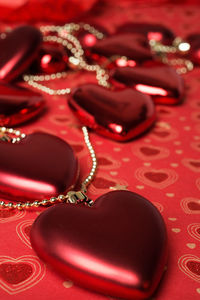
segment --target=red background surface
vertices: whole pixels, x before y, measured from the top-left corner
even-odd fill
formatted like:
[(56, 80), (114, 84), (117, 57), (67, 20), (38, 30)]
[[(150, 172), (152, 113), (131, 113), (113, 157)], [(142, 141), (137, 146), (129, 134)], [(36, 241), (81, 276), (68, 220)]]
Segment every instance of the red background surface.
[[(194, 71), (184, 76), (186, 87), (186, 97), (184, 103), (178, 107), (157, 106), (158, 117), (155, 127), (141, 138), (125, 144), (117, 143), (91, 133), (91, 139), (99, 159), (99, 168), (96, 177), (89, 190), (89, 196), (95, 200), (101, 194), (109, 191), (111, 186), (117, 188), (122, 187), (141, 194), (157, 206), (164, 218), (167, 228), (169, 240), (169, 257), (167, 270), (157, 292), (151, 299), (158, 300), (191, 300), (196, 300), (200, 298), (200, 170), (200, 71), (198, 67)], [(0, 299), (4, 300), (41, 299), (100, 300), (113, 298), (92, 293), (77, 287), (67, 278), (61, 278), (39, 260), (30, 245), (29, 238), (30, 226), (41, 210), (36, 210), (32, 212), (7, 212), (0, 209), (0, 232), (1, 236), (0, 251)], [(152, 4), (150, 8), (143, 0), (141, 4), (130, 1), (119, 2), (115, 7), (112, 0), (107, 6), (100, 7), (95, 10), (95, 16), (90, 18), (90, 21), (94, 20), (112, 31), (118, 25), (128, 21), (141, 21), (162, 23), (172, 29), (178, 35), (183, 36), (193, 32), (200, 32), (200, 8), (198, 3), (184, 6), (171, 4), (165, 1), (162, 5)], [(81, 180), (88, 174), (90, 163), (78, 122), (73, 116), (66, 103), (66, 97), (50, 96), (45, 96), (49, 110), (38, 119), (21, 128), (26, 134), (39, 130), (52, 133), (61, 137), (73, 146), (80, 162), (81, 172), (80, 176)], [(50, 87), (73, 87), (79, 84), (95, 80), (92, 74), (82, 73), (72, 73), (64, 80), (49, 83)], [(2, 265), (6, 261), (10, 265), (6, 272)]]

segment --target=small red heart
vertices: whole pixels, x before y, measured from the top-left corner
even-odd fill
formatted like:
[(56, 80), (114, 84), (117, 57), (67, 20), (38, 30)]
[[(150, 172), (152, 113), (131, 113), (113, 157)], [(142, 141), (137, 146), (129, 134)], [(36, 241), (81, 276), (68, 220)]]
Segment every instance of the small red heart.
[(37, 218), (32, 227), (31, 232), (31, 242), (34, 249), (43, 260), (48, 263), (61, 274), (73, 281), (82, 286), (108, 295), (125, 299), (146, 299), (153, 293), (159, 282), (166, 262), (166, 231), (164, 223), (158, 210), (148, 201), (142, 197), (134, 193), (127, 191), (114, 191), (103, 195), (96, 200), (94, 205), (90, 208), (80, 205), (73, 205), (59, 204), (46, 210)]
[(1, 209), (3, 210), (0, 210), (0, 218), (4, 218), (2, 219), (7, 218), (14, 216), (16, 214), (15, 210), (13, 210), (7, 209), (9, 210), (5, 209)]
[(134, 88), (139, 91), (152, 96), (156, 104), (179, 104), (183, 100), (184, 90), (184, 85), (182, 77), (172, 68), (164, 65), (165, 66), (144, 67), (135, 67), (133, 68), (129, 67), (117, 68), (112, 70), (110, 80), (114, 83), (119, 82), (124, 85)]
[(31, 225), (29, 225), (25, 227), (24, 230), (24, 231), (27, 236), (27, 237), (31, 237), (30, 236)]
[(1, 164), (0, 169), (1, 176), (0, 179), (0, 195), (5, 198), (19, 201), (30, 200), (43, 199), (63, 193), (74, 186), (77, 178), (78, 169), (78, 165), (72, 149), (66, 142), (55, 136), (44, 133), (34, 133), (29, 135), (18, 143), (13, 144), (6, 142), (0, 141)]
[(150, 59), (152, 59), (152, 56), (147, 39), (143, 36), (139, 34), (125, 33), (120, 33), (122, 34), (117, 34), (109, 36), (103, 39), (96, 42), (94, 46), (89, 48), (90, 52), (96, 54), (109, 58), (113, 56), (124, 56), (130, 59), (132, 59), (138, 61), (142, 61)]
[(189, 202), (187, 205), (190, 210), (199, 211), (200, 211), (200, 203), (194, 202)]
[(160, 172), (146, 172), (144, 175), (146, 178), (154, 182), (159, 183), (163, 182), (164, 181), (168, 178), (168, 175), (164, 173)]
[(0, 276), (2, 279), (10, 284), (18, 284), (27, 279), (32, 275), (33, 271), (31, 266), (25, 263), (17, 263), (13, 264), (9, 263), (2, 263), (0, 266)]
[(96, 177), (94, 181), (92, 183), (93, 186), (98, 189), (106, 189), (115, 184), (115, 182), (101, 177)]
[(111, 161), (105, 157), (98, 157), (98, 165), (100, 166), (104, 165), (102, 166), (108, 166), (112, 165), (112, 161)]
[(147, 147), (142, 147), (141, 146), (140, 151), (147, 156), (152, 156), (156, 155), (160, 153), (160, 150), (155, 148)]
[(195, 261), (188, 261), (187, 264), (188, 269), (193, 273), (199, 276), (200, 276), (200, 263)]
[(19, 26), (7, 34), (6, 38), (0, 40), (0, 81), (8, 82), (16, 78), (26, 70), (36, 56), (38, 52), (40, 46), (42, 42), (42, 35), (40, 31), (34, 27), (26, 25), (23, 26)]
[(18, 86), (10, 85), (0, 84), (0, 126), (8, 126), (10, 127), (18, 125), (29, 120), (37, 115), (41, 113), (45, 106), (45, 102), (44, 97), (40, 94), (35, 92)]
[(131, 89), (126, 89), (115, 91), (93, 84), (85, 84), (75, 89), (72, 93), (69, 99), (69, 105), (75, 114), (82, 123), (96, 131), (98, 133), (115, 140), (120, 141), (127, 141), (137, 136), (145, 131), (152, 126), (156, 118), (154, 105), (151, 98), (147, 95), (138, 92)]

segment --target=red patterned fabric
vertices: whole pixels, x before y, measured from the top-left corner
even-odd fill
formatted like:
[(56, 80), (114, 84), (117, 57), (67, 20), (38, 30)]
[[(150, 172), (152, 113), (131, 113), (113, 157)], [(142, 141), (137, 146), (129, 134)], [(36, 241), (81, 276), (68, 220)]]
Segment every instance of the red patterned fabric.
[[(195, 68), (194, 71), (184, 76), (186, 87), (186, 95), (184, 103), (179, 106), (157, 106), (158, 118), (155, 127), (139, 139), (123, 144), (114, 142), (92, 133), (91, 138), (99, 160), (99, 168), (95, 179), (89, 189), (89, 196), (95, 200), (101, 194), (109, 191), (110, 187), (125, 188), (138, 193), (150, 200), (159, 209), (165, 220), (168, 232), (169, 242), (169, 258), (166, 272), (157, 292), (151, 299), (158, 300), (197, 300), (200, 296), (200, 173), (200, 103), (199, 68)], [(13, 211), (6, 211), (0, 210), (0, 232), (1, 236), (0, 251), (0, 299), (7, 300), (13, 299), (18, 300), (26, 299), (71, 300), (95, 300), (114, 299), (107, 296), (100, 295), (78, 288), (67, 278), (60, 277), (47, 267), (37, 257), (31, 248), (29, 238), (30, 226), (42, 209), (38, 209), (33, 212)], [(112, 31), (117, 24), (127, 21), (133, 21), (160, 22), (175, 31), (176, 35), (184, 36), (189, 33), (200, 32), (200, 7), (193, 5), (184, 7), (168, 4), (158, 7), (150, 7), (126, 2), (115, 7), (111, 5), (105, 10), (100, 10), (94, 19)], [(87, 175), (90, 167), (90, 162), (77, 121), (73, 116), (66, 103), (66, 97), (50, 96), (45, 96), (48, 104), (49, 110), (38, 119), (22, 128), (24, 132), (29, 133), (38, 130), (52, 133), (61, 137), (72, 145), (80, 162), (81, 171), (80, 176), (81, 181)], [(74, 73), (64, 80), (49, 83), (52, 88), (74, 86), (85, 82), (94, 81), (93, 74), (83, 74)]]

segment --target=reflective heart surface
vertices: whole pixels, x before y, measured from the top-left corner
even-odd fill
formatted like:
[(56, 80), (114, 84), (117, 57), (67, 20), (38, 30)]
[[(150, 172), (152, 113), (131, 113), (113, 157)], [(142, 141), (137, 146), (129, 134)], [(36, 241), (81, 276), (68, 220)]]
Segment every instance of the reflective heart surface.
[(1, 158), (0, 169), (0, 194), (1, 198), (20, 201), (35, 200), (40, 200), (63, 193), (75, 185), (78, 174), (78, 165), (72, 149), (69, 144), (57, 137), (46, 133), (34, 133), (29, 135), (18, 143), (12, 144), (12, 143), (0, 141), (0, 154)]
[(7, 35), (4, 39), (0, 39), (0, 81), (8, 82), (18, 77), (22, 72), (26, 70), (37, 54), (40, 46), (42, 42), (42, 35), (39, 30), (32, 26), (24, 25), (25, 26), (20, 26), (11, 31)]
[(126, 56), (127, 58), (135, 60), (140, 62), (145, 60), (152, 59), (152, 55), (149, 47), (147, 39), (143, 36), (138, 34), (138, 35), (130, 33), (122, 33), (120, 34), (112, 35), (105, 38), (101, 40), (96, 42), (96, 43), (93, 47), (89, 48), (91, 53), (97, 54), (109, 58), (113, 56)]
[(83, 287), (112, 296), (127, 299), (146, 299), (153, 293), (159, 282), (163, 272), (166, 261), (166, 253), (167, 241), (165, 225), (161, 216), (157, 209), (148, 201), (139, 195), (128, 191), (114, 191), (103, 195), (96, 200), (94, 205), (90, 208), (83, 205), (63, 204), (59, 204), (44, 211), (36, 220), (31, 229), (31, 242), (34, 249), (40, 257), (62, 275)]
[(130, 22), (121, 25), (117, 28), (116, 33), (122, 33), (126, 32), (140, 34), (144, 35), (148, 40), (153, 39), (154, 39), (163, 43), (169, 44), (170, 42), (170, 45), (175, 37), (173, 32), (168, 28), (161, 24), (147, 23), (140, 23), (134, 22)]
[(93, 84), (86, 84), (80, 86), (73, 91), (68, 101), (70, 107), (81, 122), (82, 123), (92, 129), (96, 132), (117, 141), (127, 141), (137, 136), (145, 131), (152, 126), (156, 118), (155, 107), (151, 97), (129, 88), (121, 90), (112, 90)]
[(36, 92), (20, 87), (12, 85), (4, 84), (0, 84), (0, 126), (6, 126), (10, 127), (18, 125), (27, 121), (41, 113), (45, 106), (45, 102), (44, 97), (40, 94)]
[(117, 68), (111, 71), (111, 82), (119, 82), (126, 86), (131, 87), (139, 91), (152, 96), (156, 104), (178, 104), (182, 102), (184, 95), (184, 83), (182, 78), (173, 68), (163, 65), (165, 66), (144, 67), (136, 67), (132, 68), (128, 67), (121, 68)]

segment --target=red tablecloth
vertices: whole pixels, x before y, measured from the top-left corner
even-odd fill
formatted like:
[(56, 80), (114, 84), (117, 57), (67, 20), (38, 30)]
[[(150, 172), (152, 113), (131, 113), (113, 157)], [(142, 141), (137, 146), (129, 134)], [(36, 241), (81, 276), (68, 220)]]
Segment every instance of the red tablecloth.
[[(115, 142), (91, 133), (91, 139), (100, 162), (97, 175), (89, 190), (89, 196), (93, 199), (110, 190), (110, 187), (125, 188), (138, 193), (147, 198), (157, 206), (163, 216), (167, 226), (169, 241), (169, 257), (167, 270), (157, 292), (151, 299), (158, 300), (196, 300), (200, 298), (200, 149), (200, 71), (198, 67), (192, 72), (184, 76), (186, 87), (186, 95), (185, 102), (180, 106), (175, 107), (163, 106), (157, 106), (158, 117), (156, 125), (150, 132), (138, 139), (125, 144)], [(33, 212), (14, 211), (7, 212), (0, 210), (0, 299), (4, 300), (43, 299), (53, 300), (58, 299), (81, 300), (114, 299), (109, 297), (96, 294), (79, 288), (66, 278), (64, 279), (58, 276), (40, 261), (30, 246), (29, 237), (30, 226), (41, 210)], [(94, 19), (111, 30), (117, 25), (126, 21), (143, 21), (161, 23), (172, 29), (177, 35), (184, 36), (191, 32), (200, 32), (200, 7), (194, 5), (184, 6), (167, 4), (160, 6), (153, 6), (149, 7), (124, 1), (125, 3), (114, 7), (114, 2), (98, 12)], [(80, 178), (83, 179), (88, 173), (90, 162), (81, 132), (78, 128), (78, 123), (67, 106), (66, 97), (50, 96), (45, 96), (49, 110), (38, 119), (28, 125), (22, 127), (23, 131), (27, 133), (40, 130), (54, 134), (69, 142), (74, 148), (80, 162), (81, 171)], [(49, 83), (54, 87), (78, 86), (78, 84), (95, 80), (92, 75), (76, 73), (61, 81)], [(9, 271), (5, 273), (1, 265), (4, 261), (10, 263)]]

